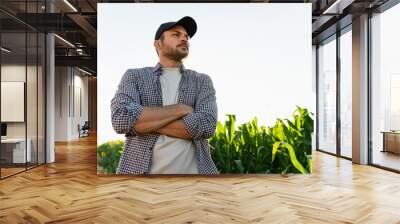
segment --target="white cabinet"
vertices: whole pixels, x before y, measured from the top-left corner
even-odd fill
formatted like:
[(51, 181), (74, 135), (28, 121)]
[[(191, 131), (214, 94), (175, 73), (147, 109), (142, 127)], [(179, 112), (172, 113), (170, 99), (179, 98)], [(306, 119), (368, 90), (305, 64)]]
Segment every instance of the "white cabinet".
[[(27, 149), (25, 152), (25, 139), (23, 138), (8, 138), (6, 139), (2, 139), (1, 142), (2, 145), (8, 145), (8, 147), (12, 147), (12, 162), (15, 163), (20, 163), (31, 162), (32, 153), (31, 155), (32, 142), (30, 138), (27, 138)], [(27, 161), (24, 160), (27, 158)]]

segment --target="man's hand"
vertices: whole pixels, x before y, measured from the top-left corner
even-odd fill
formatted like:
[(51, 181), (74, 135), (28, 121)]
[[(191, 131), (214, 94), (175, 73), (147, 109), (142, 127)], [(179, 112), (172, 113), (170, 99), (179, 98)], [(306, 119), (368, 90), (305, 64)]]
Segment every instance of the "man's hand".
[(180, 109), (184, 115), (182, 117), (192, 113), (194, 112), (194, 110), (191, 106), (184, 104), (177, 104)]
[(190, 140), (192, 139), (192, 137), (189, 132), (188, 132), (182, 119), (178, 119), (180, 120), (176, 120), (157, 130), (156, 129), (156, 133), (173, 137)]
[(135, 123), (133, 128), (135, 129), (137, 133), (142, 134), (150, 133), (155, 131), (174, 121), (183, 117), (189, 114), (193, 113), (193, 107), (183, 104), (175, 104), (173, 105), (169, 105), (161, 107), (145, 107)]
[[(191, 140), (192, 138), (188, 131), (187, 130), (184, 123), (182, 119), (178, 119), (176, 120), (171, 122), (155, 131), (154, 133), (158, 133), (160, 134), (183, 139)], [(182, 117), (193, 113), (194, 109), (190, 106), (185, 104), (178, 104), (177, 106), (184, 115)]]

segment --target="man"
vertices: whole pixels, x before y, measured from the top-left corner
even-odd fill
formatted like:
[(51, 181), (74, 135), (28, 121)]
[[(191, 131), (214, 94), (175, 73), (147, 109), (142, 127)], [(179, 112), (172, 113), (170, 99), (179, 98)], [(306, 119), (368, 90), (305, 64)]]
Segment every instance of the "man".
[(117, 174), (215, 174), (219, 173), (211, 157), (210, 150), (207, 139), (214, 135), (217, 122), (217, 108), (215, 92), (211, 78), (207, 75), (185, 68), (181, 61), (189, 55), (189, 39), (196, 33), (197, 25), (193, 18), (186, 16), (176, 22), (169, 22), (161, 24), (155, 35), (154, 46), (160, 59), (155, 67), (148, 67), (133, 69), (128, 69), (122, 78), (117, 91), (111, 102), (112, 118), (112, 124), (115, 131), (126, 136), (125, 148), (121, 156), (117, 170)]

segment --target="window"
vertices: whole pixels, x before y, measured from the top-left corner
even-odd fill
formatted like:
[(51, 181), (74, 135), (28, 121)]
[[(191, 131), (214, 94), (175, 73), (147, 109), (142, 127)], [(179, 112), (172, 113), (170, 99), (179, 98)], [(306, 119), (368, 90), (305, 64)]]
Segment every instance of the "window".
[(318, 51), (318, 77), (319, 81), (318, 86), (318, 128), (319, 126), (318, 135), (318, 144), (319, 150), (321, 150), (332, 153), (336, 153), (336, 83), (336, 41), (334, 36), (331, 41), (319, 46)]
[(352, 158), (352, 36), (351, 27), (350, 25), (348, 32), (344, 31), (340, 38), (340, 123), (340, 151), (341, 156)]
[(372, 111), (370, 111), (371, 121), (372, 154), (371, 155), (373, 164), (397, 170), (400, 170), (400, 76), (400, 64), (398, 60), (400, 57), (400, 34), (398, 31), (398, 26), (400, 19), (400, 5), (397, 5), (379, 14), (374, 14), (371, 20), (372, 47), (371, 52), (372, 65), (371, 78), (371, 107)]

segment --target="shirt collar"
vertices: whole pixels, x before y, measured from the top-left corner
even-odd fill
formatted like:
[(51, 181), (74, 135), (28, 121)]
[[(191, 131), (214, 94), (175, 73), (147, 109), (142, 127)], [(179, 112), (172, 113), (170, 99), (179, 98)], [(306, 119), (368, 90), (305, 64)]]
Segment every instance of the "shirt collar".
[[(159, 76), (160, 75), (162, 74), (162, 65), (158, 62), (154, 68), (153, 67), (153, 72), (154, 74)], [(181, 64), (179, 68), (181, 73), (184, 74), (186, 70), (183, 64)]]

